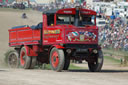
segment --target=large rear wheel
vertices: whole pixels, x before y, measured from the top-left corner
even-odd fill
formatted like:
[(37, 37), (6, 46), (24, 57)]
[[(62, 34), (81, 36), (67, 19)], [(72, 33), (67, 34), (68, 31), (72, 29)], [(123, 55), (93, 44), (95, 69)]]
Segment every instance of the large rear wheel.
[(64, 52), (62, 49), (58, 49), (54, 47), (54, 49), (53, 47), (50, 53), (50, 61), (51, 69), (58, 72), (62, 70), (63, 70), (65, 61)]
[(103, 54), (101, 50), (99, 50), (96, 57), (97, 57), (95, 61), (96, 62), (88, 62), (88, 66), (90, 71), (93, 72), (97, 72), (101, 71), (101, 70), (103, 63), (103, 59), (104, 61), (103, 56)]
[(30, 69), (33, 69), (35, 66), (37, 62), (37, 57), (36, 56), (32, 56), (31, 59)]
[(27, 52), (25, 47), (22, 47), (20, 53), (20, 63), (21, 67), (25, 69), (29, 69), (30, 67), (31, 61), (31, 57), (29, 56), (27, 56)]
[(15, 51), (11, 51), (13, 52), (10, 52), (7, 58), (8, 58), (8, 62), (7, 60), (8, 63), (8, 66), (11, 68), (18, 68), (19, 66), (19, 56), (17, 52)]

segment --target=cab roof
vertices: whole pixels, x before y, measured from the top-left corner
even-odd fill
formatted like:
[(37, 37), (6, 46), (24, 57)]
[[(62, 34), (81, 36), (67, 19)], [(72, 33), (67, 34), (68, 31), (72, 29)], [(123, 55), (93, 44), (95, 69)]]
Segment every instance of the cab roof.
[[(65, 9), (57, 9), (45, 11), (44, 10), (43, 14), (76, 14), (76, 8), (67, 8)], [(96, 12), (92, 10), (80, 8), (79, 11), (80, 9), (80, 13), (88, 15), (96, 15)]]
[(54, 9), (52, 10), (44, 11), (43, 14), (54, 14), (60, 9)]

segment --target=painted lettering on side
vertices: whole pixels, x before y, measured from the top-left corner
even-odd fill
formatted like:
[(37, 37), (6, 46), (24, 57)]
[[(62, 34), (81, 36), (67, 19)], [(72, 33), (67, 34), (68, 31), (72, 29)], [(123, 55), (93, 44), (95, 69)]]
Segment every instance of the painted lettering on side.
[(64, 11), (64, 13), (72, 13), (72, 11)]
[(56, 29), (58, 30), (44, 30), (44, 34), (60, 34), (60, 29)]

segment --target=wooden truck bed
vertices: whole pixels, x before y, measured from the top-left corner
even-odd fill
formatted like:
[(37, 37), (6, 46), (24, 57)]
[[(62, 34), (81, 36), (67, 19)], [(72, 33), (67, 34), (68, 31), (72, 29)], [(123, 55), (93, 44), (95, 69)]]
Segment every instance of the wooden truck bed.
[(31, 29), (30, 27), (26, 26), (22, 27), (21, 25), (20, 27), (14, 28), (9, 30), (9, 46), (13, 46), (24, 45), (22, 44), (26, 45), (35, 44), (39, 44), (40, 38), (40, 29)]

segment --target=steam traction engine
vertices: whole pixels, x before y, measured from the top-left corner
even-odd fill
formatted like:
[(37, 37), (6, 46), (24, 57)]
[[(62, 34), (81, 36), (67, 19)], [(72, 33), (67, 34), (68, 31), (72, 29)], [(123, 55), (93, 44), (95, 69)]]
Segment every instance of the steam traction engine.
[(96, 25), (96, 12), (91, 10), (90, 10), (77, 7), (75, 8), (71, 8), (56, 10), (51, 10), (43, 12), (43, 22), (42, 22), (35, 26), (26, 26), (28, 25), (14, 27), (11, 29), (9, 29), (9, 45), (10, 47), (14, 47), (15, 51), (16, 52), (11, 52), (8, 57), (8, 63), (10, 67), (14, 67), (15, 68), (19, 66), (19, 62), (20, 62), (20, 66), (24, 68), (25, 69), (33, 69), (36, 64), (37, 61), (41, 63), (46, 63), (51, 65), (51, 69), (55, 71), (67, 70), (69, 66), (70, 62), (70, 60), (86, 60), (88, 63), (89, 70), (93, 72), (101, 70), (103, 62), (103, 55), (100, 47), (98, 44), (98, 29)]

